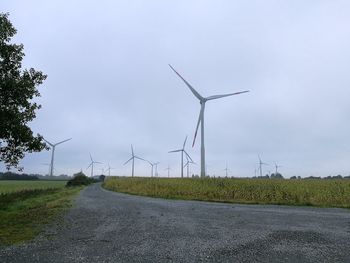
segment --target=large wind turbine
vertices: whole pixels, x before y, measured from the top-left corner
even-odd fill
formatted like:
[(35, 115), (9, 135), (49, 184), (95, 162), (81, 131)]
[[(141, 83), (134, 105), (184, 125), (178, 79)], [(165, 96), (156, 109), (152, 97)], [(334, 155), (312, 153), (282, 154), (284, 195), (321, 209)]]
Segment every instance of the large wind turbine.
[(259, 165), (260, 177), (262, 177), (262, 165), (269, 165), (266, 163), (262, 162), (262, 161), (259, 155), (258, 154), (259, 161)]
[(50, 142), (45, 139), (44, 139), (52, 148), (51, 162), (50, 167), (50, 174), (48, 175), (53, 176), (54, 166), (54, 159), (55, 147), (58, 145), (68, 141), (72, 139), (73, 138), (69, 138), (69, 139), (64, 140), (57, 143), (54, 143), (56, 144)]
[(244, 91), (227, 94), (219, 95), (215, 95), (207, 97), (204, 97), (199, 94), (180, 74), (170, 65), (169, 65), (172, 70), (182, 79), (194, 95), (199, 101), (201, 105), (200, 113), (199, 116), (193, 141), (192, 147), (194, 146), (199, 126), (200, 123), (201, 125), (201, 177), (205, 177), (206, 176), (205, 165), (205, 156), (204, 137), (204, 116), (205, 104), (207, 101), (222, 98), (224, 97), (236, 95), (244, 93), (249, 92), (248, 90)]
[(183, 170), (184, 166), (183, 159), (183, 154), (185, 153), (186, 156), (193, 162), (192, 158), (191, 158), (185, 150), (186, 140), (187, 142), (187, 135), (183, 144), (183, 147), (182, 148), (177, 150), (169, 151), (169, 153), (181, 152), (181, 178), (183, 178)]
[(132, 177), (134, 177), (134, 163), (135, 159), (137, 159), (142, 160), (147, 162), (146, 160), (137, 156), (135, 156), (132, 144), (131, 146), (131, 150), (132, 156), (129, 160), (124, 163), (125, 166), (129, 161), (133, 160), (132, 161)]
[(275, 162), (275, 177), (278, 173), (278, 168), (279, 168), (283, 166), (279, 165)]
[(101, 162), (95, 161), (93, 159), (90, 153), (90, 158), (91, 162), (87, 168), (87, 170), (90, 166), (91, 168), (91, 177), (93, 177), (94, 164), (103, 164)]

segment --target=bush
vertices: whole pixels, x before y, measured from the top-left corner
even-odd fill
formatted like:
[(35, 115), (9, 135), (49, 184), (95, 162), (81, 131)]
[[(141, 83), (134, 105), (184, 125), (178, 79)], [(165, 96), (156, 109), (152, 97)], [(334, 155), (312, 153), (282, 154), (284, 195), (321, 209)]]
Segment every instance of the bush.
[(88, 185), (92, 183), (96, 182), (94, 179), (87, 177), (84, 173), (80, 172), (76, 174), (75, 173), (73, 179), (69, 180), (66, 184), (67, 187), (74, 186)]

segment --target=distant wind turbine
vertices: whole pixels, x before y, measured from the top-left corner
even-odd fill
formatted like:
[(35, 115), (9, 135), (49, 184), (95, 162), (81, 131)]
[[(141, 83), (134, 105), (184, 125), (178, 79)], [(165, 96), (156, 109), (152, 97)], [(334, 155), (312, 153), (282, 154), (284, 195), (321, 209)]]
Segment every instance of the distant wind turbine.
[(52, 149), (51, 162), (50, 167), (50, 171), (49, 175), (52, 176), (53, 176), (54, 166), (54, 159), (55, 147), (58, 145), (68, 141), (72, 139), (72, 138), (67, 139), (54, 144), (54, 143), (49, 142), (49, 141), (44, 138), (45, 141), (50, 145)]
[(91, 168), (91, 177), (93, 177), (94, 164), (103, 164), (101, 162), (95, 161), (93, 159), (90, 153), (90, 158), (91, 162), (87, 168), (87, 170), (90, 166)]
[(226, 162), (226, 168), (224, 169), (226, 177), (228, 177), (228, 171), (230, 171), (230, 169), (228, 169), (227, 164)]
[(171, 169), (169, 165), (168, 166), (165, 170), (167, 170), (168, 179), (170, 176), (170, 171)]
[(279, 174), (278, 173), (278, 168), (282, 167), (283, 166), (279, 165), (275, 162), (275, 175)]
[(265, 165), (269, 165), (266, 163), (262, 162), (262, 161), (259, 155), (258, 154), (259, 162), (259, 167), (260, 177), (262, 177), (262, 166)]
[(147, 161), (151, 166), (151, 177), (153, 177), (153, 171), (154, 169), (153, 169), (155, 165), (156, 170), (155, 168), (155, 175), (157, 176), (157, 165), (160, 163), (158, 162), (153, 163), (149, 161)]
[(185, 147), (187, 139), (187, 135), (184, 142), (183, 145), (183, 147), (182, 148), (177, 150), (169, 151), (169, 153), (181, 152), (181, 178), (183, 178), (183, 171), (184, 165), (183, 158), (184, 152), (186, 156), (193, 162), (193, 161), (186, 151), (185, 152)]
[(135, 156), (132, 144), (131, 147), (131, 151), (132, 155), (130, 159), (123, 164), (125, 165), (130, 161), (132, 161), (132, 177), (134, 177), (134, 163), (135, 159), (137, 159), (142, 160), (147, 162), (146, 160), (137, 156)]
[(110, 166), (108, 162), (108, 168), (106, 169), (108, 172), (108, 176), (110, 176), (110, 172), (112, 169), (116, 169), (111, 167)]
[(192, 159), (191, 161), (187, 155), (186, 156), (186, 162), (184, 166), (185, 167), (187, 167), (187, 178), (189, 178), (189, 176), (190, 164), (194, 164), (196, 163), (192, 161)]
[(215, 95), (207, 97), (204, 97), (199, 94), (180, 74), (170, 65), (169, 65), (172, 70), (182, 79), (194, 95), (199, 101), (201, 105), (201, 107), (199, 116), (193, 141), (192, 147), (194, 146), (199, 126), (200, 123), (201, 125), (201, 177), (205, 177), (206, 173), (205, 168), (206, 170), (205, 161), (205, 157), (204, 136), (204, 116), (205, 104), (207, 101), (222, 98), (224, 97), (236, 95), (244, 93), (249, 92), (248, 90), (227, 94), (219, 95)]

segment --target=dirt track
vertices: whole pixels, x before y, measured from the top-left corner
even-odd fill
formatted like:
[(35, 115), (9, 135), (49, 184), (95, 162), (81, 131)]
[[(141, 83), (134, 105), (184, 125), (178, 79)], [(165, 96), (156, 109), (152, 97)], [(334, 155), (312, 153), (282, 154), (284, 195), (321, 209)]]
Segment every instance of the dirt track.
[(72, 208), (60, 223), (50, 227), (46, 232), (32, 242), (23, 245), (0, 249), (0, 262), (203, 262), (350, 262), (350, 210), (276, 206), (238, 205), (156, 199), (121, 194), (103, 190), (98, 183), (82, 191)]

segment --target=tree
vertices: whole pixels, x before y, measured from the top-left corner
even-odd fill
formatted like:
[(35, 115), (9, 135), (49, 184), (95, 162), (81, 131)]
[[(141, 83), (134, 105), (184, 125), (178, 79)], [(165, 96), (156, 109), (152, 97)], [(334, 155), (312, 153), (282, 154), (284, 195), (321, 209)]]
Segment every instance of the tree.
[(26, 152), (36, 152), (47, 148), (42, 136), (38, 134), (35, 136), (27, 123), (31, 121), (36, 117), (35, 111), (42, 107), (36, 103), (32, 102), (33, 98), (41, 96), (36, 87), (46, 79), (46, 75), (39, 71), (37, 71), (32, 68), (22, 70), (22, 62), (24, 55), (22, 44), (14, 44), (10, 43), (11, 39), (17, 32), (8, 18), (8, 13), (0, 13), (0, 162), (5, 162), (7, 169), (14, 167), (20, 170), (21, 169), (18, 165), (20, 160), (24, 158)]

